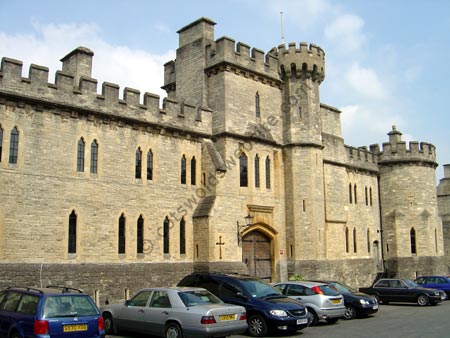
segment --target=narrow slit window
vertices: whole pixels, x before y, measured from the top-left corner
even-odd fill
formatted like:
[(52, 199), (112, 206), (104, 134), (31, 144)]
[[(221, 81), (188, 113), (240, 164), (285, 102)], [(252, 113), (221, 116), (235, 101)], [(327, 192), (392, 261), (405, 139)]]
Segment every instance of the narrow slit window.
[(143, 253), (144, 243), (144, 219), (142, 215), (140, 215), (137, 221), (137, 253), (139, 254)]
[(186, 226), (184, 217), (183, 217), (180, 222), (180, 254), (184, 255), (185, 253), (186, 255)]
[(196, 162), (195, 155), (191, 160), (191, 185), (196, 185)]
[(258, 188), (260, 187), (260, 176), (259, 161), (259, 157), (260, 156), (256, 155), (254, 161), (255, 180), (255, 187)]
[(77, 171), (80, 172), (84, 172), (85, 153), (85, 142), (83, 138), (80, 138), (79, 142), (78, 140), (77, 155)]
[(77, 229), (77, 216), (74, 209), (69, 216), (69, 220), (68, 239), (68, 253), (71, 254), (75, 254), (76, 252)]
[(3, 136), (3, 130), (0, 126), (0, 163), (2, 160), (2, 152)]
[(353, 231), (353, 252), (356, 253), (357, 253), (357, 235), (356, 228), (354, 228)]
[(411, 228), (410, 233), (410, 240), (411, 254), (417, 254), (416, 241), (416, 232), (414, 228)]
[(355, 204), (359, 203), (357, 201), (357, 186), (355, 183), (354, 188), (354, 202)]
[(166, 216), (163, 223), (163, 253), (165, 254), (169, 254), (169, 220), (167, 216)]
[(353, 203), (352, 198), (352, 186), (350, 182), (349, 187), (349, 203), (351, 204)]
[(374, 205), (373, 204), (372, 195), (372, 187), (370, 187), (369, 190), (369, 194), (370, 206)]
[(149, 150), (147, 154), (147, 180), (149, 181), (153, 180), (153, 155), (152, 150)]
[(345, 245), (346, 253), (349, 253), (349, 232), (347, 226), (345, 229)]
[(269, 157), (268, 155), (265, 161), (265, 165), (266, 183), (266, 188), (269, 189), (271, 188), (271, 161)]
[(142, 175), (142, 152), (140, 148), (140, 147), (136, 150), (135, 159), (135, 178), (137, 179), (141, 179)]
[(19, 137), (19, 133), (17, 129), (17, 127), (15, 127), (11, 132), (10, 142), (10, 146), (9, 163), (12, 164), (17, 164), (18, 157)]
[(240, 187), (247, 187), (248, 185), (248, 167), (247, 165), (248, 159), (245, 153), (242, 153), (240, 156)]
[(186, 158), (184, 154), (181, 159), (181, 184), (186, 184)]
[(255, 96), (255, 111), (256, 117), (260, 117), (260, 97), (258, 91)]
[(91, 144), (91, 155), (90, 172), (93, 174), (97, 174), (98, 168), (98, 144), (96, 140), (94, 140)]
[(118, 238), (118, 253), (121, 254), (125, 254), (125, 246), (126, 240), (125, 233), (126, 219), (124, 215), (125, 214), (122, 214), (119, 219)]
[(368, 189), (366, 185), (365, 190), (365, 203), (367, 207), (369, 204), (368, 193)]

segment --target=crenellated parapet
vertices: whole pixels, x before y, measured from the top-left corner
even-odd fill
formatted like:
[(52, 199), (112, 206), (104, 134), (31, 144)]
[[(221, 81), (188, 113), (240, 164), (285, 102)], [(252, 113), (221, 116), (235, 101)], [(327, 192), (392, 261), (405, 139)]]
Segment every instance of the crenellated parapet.
[(23, 65), (21, 61), (5, 57), (1, 59), (0, 74), (0, 96), (12, 101), (17, 100), (65, 112), (91, 114), (106, 121), (118, 121), (122, 120), (137, 125), (142, 125), (145, 129), (147, 123), (149, 128), (182, 130), (186, 133), (192, 132), (203, 136), (211, 134), (211, 111), (200, 107), (186, 104), (169, 98), (164, 99), (160, 109), (160, 95), (145, 92), (142, 96), (140, 91), (126, 86), (121, 92), (119, 85), (107, 82), (102, 83), (100, 95), (98, 91), (98, 81), (91, 77), (92, 52), (86, 48), (79, 47), (63, 58), (63, 70), (56, 71), (54, 84), (49, 82), (49, 68), (32, 64), (29, 69), (28, 77), (22, 77)]
[(223, 37), (206, 46), (206, 73), (209, 75), (222, 71), (231, 71), (244, 76), (254, 78), (255, 80), (274, 85), (279, 85), (280, 81), (278, 71), (278, 58), (272, 53), (265, 53), (259, 49), (251, 47), (241, 42), (235, 43), (235, 40), (228, 37)]
[(287, 50), (285, 45), (279, 45), (278, 50), (274, 49), (279, 61), (280, 71), (282, 78), (288, 77), (305, 78), (310, 78), (314, 81), (316, 81), (320, 84), (325, 78), (325, 53), (320, 47), (313, 44), (308, 45), (307, 43), (301, 42), (298, 49), (295, 43), (289, 43)]
[(367, 147), (354, 147), (345, 145), (346, 159), (348, 166), (358, 170), (364, 170), (372, 172), (376, 172), (378, 171), (376, 155), (367, 149)]

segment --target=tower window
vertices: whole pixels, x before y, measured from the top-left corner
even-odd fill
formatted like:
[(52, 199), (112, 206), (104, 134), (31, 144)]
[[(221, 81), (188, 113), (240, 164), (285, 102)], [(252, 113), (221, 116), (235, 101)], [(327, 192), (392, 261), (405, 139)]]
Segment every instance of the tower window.
[(255, 180), (255, 187), (259, 188), (260, 186), (260, 176), (259, 161), (259, 157), (260, 156), (256, 155), (254, 160), (254, 164)]
[(169, 252), (169, 220), (167, 216), (166, 216), (163, 223), (163, 252), (164, 254), (168, 254)]
[(150, 149), (147, 154), (147, 180), (151, 181), (152, 179), (153, 181), (153, 154), (151, 149)]
[(265, 161), (265, 165), (266, 183), (266, 188), (269, 189), (271, 188), (271, 177), (270, 179), (271, 173), (271, 162), (269, 157), (268, 155)]
[(80, 138), (79, 142), (78, 140), (77, 155), (77, 171), (80, 172), (84, 172), (85, 151), (85, 142), (83, 138)]
[(255, 96), (255, 109), (256, 117), (260, 117), (260, 97), (258, 91)]
[(357, 243), (356, 232), (356, 228), (354, 228), (353, 231), (353, 250), (355, 254), (357, 251)]
[(416, 233), (414, 228), (411, 228), (410, 233), (410, 240), (411, 254), (417, 254), (416, 241)]
[(347, 226), (345, 229), (345, 243), (346, 253), (349, 253), (349, 232)]
[(369, 196), (370, 206), (374, 205), (373, 204), (372, 195), (372, 187), (370, 187), (369, 190)]
[(119, 219), (118, 238), (118, 253), (121, 254), (125, 254), (125, 245), (126, 241), (125, 232), (126, 219), (123, 213), (122, 213)]
[(69, 229), (68, 236), (68, 253), (71, 254), (75, 254), (76, 252), (76, 246), (77, 226), (77, 215), (76, 215), (74, 210), (73, 209), (71, 213), (69, 216)]
[(353, 185), (349, 184), (349, 202), (350, 204), (354, 203), (352, 201), (352, 186)]
[(181, 184), (186, 184), (186, 158), (184, 154), (181, 159)]
[(137, 150), (136, 149), (135, 160), (135, 178), (137, 179), (141, 179), (142, 175), (142, 152), (139, 146)]
[(92, 174), (96, 174), (98, 169), (98, 144), (96, 140), (94, 140), (91, 144), (91, 158), (90, 171)]
[(191, 160), (191, 185), (196, 185), (196, 162), (195, 155)]
[(355, 204), (359, 203), (357, 201), (357, 186), (355, 183), (354, 188), (354, 202)]
[(137, 253), (143, 253), (144, 241), (144, 220), (142, 216), (143, 215), (140, 215), (137, 221)]
[(240, 187), (247, 187), (248, 185), (248, 174), (247, 157), (245, 153), (242, 153), (240, 156)]
[(3, 134), (3, 130), (0, 126), (0, 163), (2, 160), (2, 148)]
[(369, 254), (371, 251), (370, 233), (370, 231), (371, 230), (367, 229), (367, 250)]
[(367, 207), (369, 204), (368, 193), (368, 189), (366, 185), (365, 190), (365, 203)]

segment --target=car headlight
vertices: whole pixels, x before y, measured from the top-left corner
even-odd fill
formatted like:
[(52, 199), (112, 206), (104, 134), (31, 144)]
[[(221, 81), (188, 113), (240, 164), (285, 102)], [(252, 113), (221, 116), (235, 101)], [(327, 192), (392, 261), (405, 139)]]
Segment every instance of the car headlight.
[(362, 299), (360, 299), (360, 303), (363, 305), (367, 305), (371, 303), (370, 302), (366, 300)]
[(269, 313), (274, 316), (281, 317), (286, 317), (287, 315), (287, 313), (283, 310), (270, 310)]

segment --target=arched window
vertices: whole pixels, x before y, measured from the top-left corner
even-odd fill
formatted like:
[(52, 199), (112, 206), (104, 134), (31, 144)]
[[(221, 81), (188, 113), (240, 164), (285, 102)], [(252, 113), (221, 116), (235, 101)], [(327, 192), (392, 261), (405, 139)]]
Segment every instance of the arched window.
[(350, 182), (349, 187), (349, 203), (352, 204), (352, 186)]
[(370, 233), (370, 232), (369, 228), (368, 230), (367, 228), (367, 250), (370, 255), (371, 249)]
[(242, 153), (240, 156), (240, 187), (247, 187), (248, 185), (248, 172), (247, 157), (245, 153)]
[(150, 149), (147, 154), (147, 180), (153, 180), (153, 154), (151, 149)]
[(184, 217), (183, 217), (180, 222), (180, 254), (185, 254), (186, 252), (186, 236), (185, 221)]
[(168, 254), (169, 252), (169, 221), (168, 216), (166, 216), (163, 223), (163, 252), (164, 254)]
[(125, 227), (126, 223), (126, 219), (123, 213), (122, 213), (119, 219), (118, 236), (118, 253), (121, 254), (125, 254), (125, 247), (126, 239), (125, 232), (126, 228)]
[(416, 243), (416, 233), (414, 228), (411, 228), (410, 233), (410, 238), (411, 254), (417, 254)]
[(186, 158), (184, 154), (181, 159), (181, 184), (186, 184)]
[(256, 155), (254, 161), (254, 167), (255, 183), (255, 187), (259, 188), (260, 186), (260, 174), (259, 161), (259, 157), (260, 156)]
[(3, 134), (3, 130), (0, 125), (0, 163), (2, 160), (2, 148)]
[(346, 227), (345, 230), (345, 243), (346, 253), (349, 253), (349, 234), (348, 227)]
[(137, 179), (141, 179), (142, 175), (142, 152), (140, 147), (138, 147), (137, 151), (136, 149), (135, 160), (135, 178)]
[(85, 142), (83, 138), (80, 138), (79, 142), (78, 140), (77, 155), (77, 172), (84, 172), (85, 151)]
[(353, 250), (355, 254), (357, 251), (357, 243), (356, 232), (356, 228), (354, 228), (353, 231)]
[(191, 160), (191, 185), (196, 185), (196, 160), (194, 155)]
[(255, 109), (256, 117), (260, 117), (260, 97), (258, 92), (256, 92), (255, 99)]
[(269, 157), (268, 155), (265, 161), (265, 171), (266, 177), (265, 175), (266, 181), (266, 188), (269, 189), (271, 188), (271, 177), (270, 179), (271, 173), (271, 162)]
[(358, 185), (354, 184), (354, 202), (355, 204), (359, 203), (357, 201), (357, 186)]
[(143, 253), (144, 241), (144, 220), (142, 215), (140, 215), (137, 221), (137, 253)]
[(9, 163), (12, 164), (17, 164), (18, 156), (19, 136), (19, 134), (17, 128), (15, 126), (11, 132), (10, 141), (10, 146)]
[(77, 229), (77, 216), (74, 209), (69, 216), (69, 220), (68, 239), (68, 253), (70, 254), (74, 254), (76, 253)]
[(91, 144), (91, 156), (90, 171), (92, 174), (96, 174), (97, 173), (98, 165), (98, 144), (96, 140), (94, 140)]

